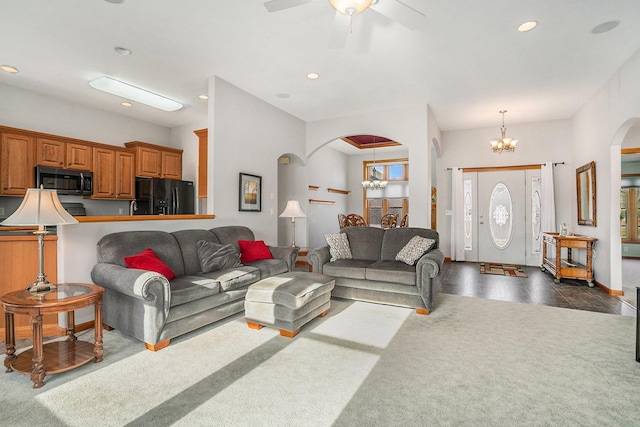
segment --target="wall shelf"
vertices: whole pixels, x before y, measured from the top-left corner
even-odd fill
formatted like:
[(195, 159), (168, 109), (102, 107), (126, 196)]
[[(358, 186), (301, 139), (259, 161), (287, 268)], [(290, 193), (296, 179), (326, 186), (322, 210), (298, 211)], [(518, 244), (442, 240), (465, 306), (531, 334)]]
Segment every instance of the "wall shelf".
[(309, 190), (314, 191), (318, 191), (319, 187), (320, 186), (316, 186), (310, 185), (308, 186)]
[(336, 189), (334, 188), (327, 188), (327, 191), (331, 193), (336, 193), (340, 194), (347, 195), (351, 192), (347, 190)]
[(334, 204), (335, 202), (336, 201), (328, 200), (310, 199), (309, 198), (309, 203), (312, 204)]

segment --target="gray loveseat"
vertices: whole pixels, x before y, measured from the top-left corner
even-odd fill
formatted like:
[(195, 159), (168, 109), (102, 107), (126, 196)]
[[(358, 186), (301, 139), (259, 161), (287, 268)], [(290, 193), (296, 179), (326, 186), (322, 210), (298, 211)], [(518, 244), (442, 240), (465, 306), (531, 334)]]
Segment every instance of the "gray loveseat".
[[(133, 231), (113, 233), (102, 237), (97, 244), (97, 263), (90, 274), (95, 283), (105, 288), (103, 300), (103, 322), (107, 325), (144, 342), (147, 348), (155, 351), (165, 347), (171, 339), (244, 310), (244, 299), (248, 286), (264, 278), (293, 270), (298, 249), (289, 247), (268, 247), (274, 259), (264, 259), (247, 263), (241, 266), (203, 273), (198, 253), (197, 242), (202, 240), (219, 244), (232, 244), (240, 254), (238, 240), (255, 240), (253, 232), (249, 228), (240, 226), (228, 226), (204, 230), (183, 230), (170, 233), (162, 231)], [(126, 267), (124, 257), (138, 254), (150, 247), (175, 273), (176, 277), (169, 281), (161, 274), (144, 270)]]
[[(348, 236), (349, 245), (353, 259), (339, 259), (332, 262), (328, 245), (308, 251), (308, 259), (314, 272), (321, 273), (335, 278), (335, 285), (331, 296), (415, 308), (419, 314), (428, 314), (433, 308), (434, 298), (439, 288), (438, 277), (445, 257), (439, 247), (439, 236), (436, 230), (420, 228), (398, 228), (384, 229), (372, 227), (345, 227), (340, 232)], [(420, 257), (414, 265), (409, 265), (395, 259), (396, 255), (415, 235), (436, 240), (432, 249)]]

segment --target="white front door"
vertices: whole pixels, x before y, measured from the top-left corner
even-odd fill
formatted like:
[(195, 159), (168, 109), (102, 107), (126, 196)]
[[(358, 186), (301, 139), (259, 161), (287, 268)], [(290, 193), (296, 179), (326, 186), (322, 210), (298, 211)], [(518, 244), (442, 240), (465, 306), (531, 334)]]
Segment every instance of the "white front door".
[(539, 265), (539, 233), (534, 232), (539, 226), (539, 170), (511, 170), (507, 171), (473, 172), (464, 174), (465, 190), (465, 257), (469, 261), (503, 263), (525, 265)]

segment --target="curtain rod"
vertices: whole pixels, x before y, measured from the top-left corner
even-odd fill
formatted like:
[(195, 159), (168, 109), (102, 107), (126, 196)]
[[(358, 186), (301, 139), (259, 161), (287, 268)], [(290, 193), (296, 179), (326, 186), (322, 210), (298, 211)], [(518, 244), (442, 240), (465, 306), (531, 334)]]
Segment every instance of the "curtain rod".
[[(506, 166), (492, 167), (474, 167), (460, 168), (463, 169), (471, 169), (475, 170), (488, 169), (511, 169), (515, 170), (526, 169), (530, 169), (536, 166), (544, 166), (544, 164), (533, 164), (529, 165)], [(555, 162), (554, 161), (553, 166), (562, 165), (566, 164), (564, 163), (566, 162)], [(454, 169), (450, 167), (445, 170), (451, 170)]]

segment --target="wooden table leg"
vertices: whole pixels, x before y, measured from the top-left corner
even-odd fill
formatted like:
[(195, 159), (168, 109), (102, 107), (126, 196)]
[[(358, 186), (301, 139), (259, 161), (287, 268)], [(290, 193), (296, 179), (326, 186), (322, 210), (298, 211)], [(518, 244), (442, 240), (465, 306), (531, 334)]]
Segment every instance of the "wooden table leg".
[(94, 326), (95, 340), (94, 351), (95, 357), (94, 362), (97, 363), (101, 362), (103, 359), (103, 348), (102, 325), (102, 300), (98, 300), (95, 304), (95, 313)]
[(78, 339), (75, 335), (75, 313), (74, 311), (71, 311), (67, 312), (67, 341), (75, 341)]
[(6, 368), (6, 372), (14, 372), (10, 364), (16, 359), (15, 350), (15, 345), (14, 322), (14, 317), (13, 313), (5, 313), (5, 338), (6, 356), (4, 361), (4, 365)]
[(44, 384), (43, 380), (46, 374), (44, 370), (43, 343), (43, 331), (42, 324), (43, 316), (39, 313), (31, 316), (33, 335), (33, 369), (30, 377), (34, 384), (32, 388), (41, 388)]

